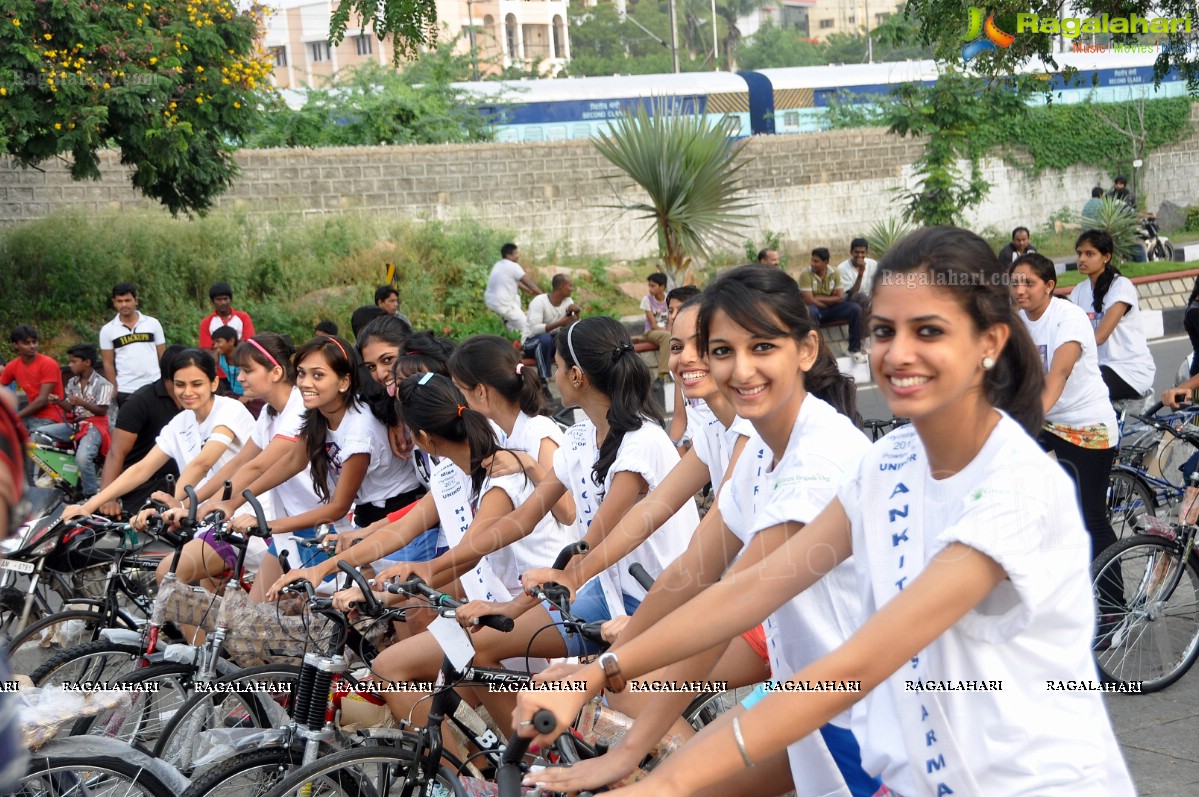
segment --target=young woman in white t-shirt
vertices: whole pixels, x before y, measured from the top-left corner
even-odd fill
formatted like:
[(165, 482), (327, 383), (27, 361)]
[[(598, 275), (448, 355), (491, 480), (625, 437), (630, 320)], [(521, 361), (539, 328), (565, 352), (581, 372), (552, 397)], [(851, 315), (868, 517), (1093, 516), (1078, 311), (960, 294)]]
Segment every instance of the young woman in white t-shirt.
[(1112, 262), (1114, 243), (1107, 233), (1100, 230), (1086, 230), (1078, 237), (1075, 248), (1078, 259), (1078, 271), (1088, 279), (1073, 288), (1069, 299), (1086, 312), (1092, 324), (1098, 349), (1099, 368), (1112, 400), (1135, 399), (1152, 389), (1155, 372), (1155, 365), (1142, 328), (1136, 286), (1119, 272)]
[(63, 518), (93, 513), (106, 502), (118, 498), (144, 482), (169, 460), (174, 459), (180, 473), (174, 498), (183, 498), (185, 486), (203, 486), (206, 479), (234, 457), (249, 439), (255, 419), (238, 400), (215, 395), (218, 384), (215, 360), (211, 353), (195, 349), (187, 349), (178, 353), (168, 370), (168, 377), (173, 383), (178, 401), (183, 409), (160, 433), (153, 447), (142, 460), (122, 473), (110, 484), (82, 505), (66, 507)]
[(1117, 420), (1099, 370), (1093, 331), (1085, 312), (1075, 304), (1053, 296), (1057, 274), (1052, 261), (1040, 254), (1028, 254), (1017, 259), (1011, 269), (1013, 301), (1039, 353), (1046, 376), (1042, 400), (1046, 420), (1038, 439), (1043, 448), (1053, 453), (1077, 485), (1084, 521), (1092, 540), (1092, 559), (1116, 541), (1106, 506), (1108, 483), (1119, 437)]
[[(872, 373), (892, 411), (913, 421), (877, 442), (828, 508), (764, 561), (713, 586), (599, 666), (590, 664), (570, 677), (615, 689), (678, 655), (692, 655), (755, 623), (852, 554), (868, 619), (843, 646), (786, 679), (787, 685), (741, 716), (713, 723), (642, 781), (615, 795), (627, 796), (718, 793), (839, 712), (854, 707), (854, 727), (867, 771), (882, 777), (890, 793), (971, 795), (1034, 794), (1128, 797), (1135, 794), (1099, 692), (1069, 686), (1097, 680), (1091, 649), (1094, 618), (1089, 572), (1090, 546), (1068, 477), (1052, 466), (1030, 435), (1041, 429), (1043, 376), (1035, 348), (1011, 309), (1002, 266), (984, 240), (965, 230), (939, 226), (913, 233), (887, 252), (875, 280), (870, 328)], [(576, 695), (522, 693), (516, 717), (523, 722), (544, 705), (566, 723)]]
[[(684, 385), (710, 383), (709, 399), (719, 411), (740, 416), (748, 434), (716, 500), (685, 553), (667, 569), (612, 650), (618, 656), (625, 646), (729, 572), (737, 572), (753, 566), (795, 534), (833, 498), (840, 479), (855, 471), (869, 443), (850, 417), (856, 417), (853, 381), (842, 375), (805, 310), (796, 282), (780, 270), (748, 266), (729, 271), (705, 291), (696, 315), (685, 305), (675, 322), (686, 324), (690, 348), (708, 353), (702, 362), (681, 367)], [(667, 659), (679, 662), (646, 678), (673, 681), (727, 680), (738, 686), (765, 680), (772, 671), (790, 672), (832, 650), (856, 629), (861, 608), (851, 563), (844, 563), (819, 588), (786, 603), (770, 616), (759, 642), (745, 634), (726, 637), (702, 655)], [(723, 793), (765, 795), (794, 791), (801, 797), (832, 795), (870, 797), (880, 783), (864, 773), (846, 715), (806, 741), (795, 744), (732, 785), (720, 784)], [(687, 693), (657, 694), (622, 742), (608, 755), (566, 770), (542, 773), (536, 778), (553, 790), (574, 790), (608, 784), (631, 771), (686, 705)], [(625, 711), (625, 694), (609, 695), (612, 704)], [(732, 602), (719, 611), (737, 613), (740, 609)], [(700, 433), (692, 453), (705, 447)], [(618, 538), (629, 519), (609, 539)]]

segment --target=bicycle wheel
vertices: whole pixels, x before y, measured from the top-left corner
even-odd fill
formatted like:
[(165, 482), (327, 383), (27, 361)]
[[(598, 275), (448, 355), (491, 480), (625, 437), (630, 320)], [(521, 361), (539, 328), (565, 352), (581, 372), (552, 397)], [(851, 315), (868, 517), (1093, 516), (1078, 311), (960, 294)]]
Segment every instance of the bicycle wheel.
[[(204, 752), (200, 748), (206, 731), (225, 728), (268, 728), (277, 726), (289, 711), (292, 694), (298, 680), (299, 668), (280, 665), (262, 665), (219, 679), (215, 684), (216, 691), (196, 691), (171, 718), (160, 735), (153, 750), (154, 756), (170, 763), (186, 775), (194, 768), (193, 760)], [(258, 691), (222, 691), (225, 684)]]
[(289, 773), (296, 770), (302, 760), (302, 749), (280, 747), (248, 751), (230, 758), (206, 769), (203, 774), (193, 778), (191, 786), (180, 797), (261, 797), (283, 781)]
[[(51, 658), (68, 649), (98, 639), (100, 631), (107, 626), (105, 614), (97, 607), (93, 609), (75, 609), (50, 615), (29, 626), (9, 643), (8, 654), (13, 673), (29, 675)], [(133, 628), (121, 619), (121, 627)]]
[(1099, 606), (1099, 625), (1095, 646), (1097, 664), (1105, 676), (1119, 682), (1141, 681), (1141, 690), (1146, 693), (1164, 689), (1177, 680), (1191, 667), (1199, 653), (1199, 567), (1193, 555), (1183, 561), (1179, 545), (1171, 540), (1149, 535), (1136, 535), (1115, 544), (1104, 551), (1092, 566), (1092, 579)]
[(13, 793), (21, 797), (174, 797), (174, 792), (155, 775), (140, 765), (116, 756), (52, 756), (40, 757), (35, 755), (25, 775)]
[(151, 665), (121, 677), (110, 687), (130, 692), (131, 704), (127, 707), (121, 707), (92, 716), (78, 719), (71, 729), (70, 736), (96, 735), (122, 740), (147, 750), (154, 747), (167, 722), (189, 697), (194, 670), (190, 665), (165, 663)]
[(36, 686), (48, 684), (94, 682), (115, 682), (122, 676), (135, 670), (142, 660), (140, 645), (115, 643), (103, 639), (70, 648), (51, 657), (29, 675)]
[(1156, 515), (1155, 503), (1152, 493), (1144, 482), (1135, 474), (1121, 470), (1114, 470), (1110, 473), (1107, 494), (1107, 506), (1110, 522), (1117, 539), (1125, 539), (1144, 527), (1141, 518), (1147, 515)]
[[(326, 757), (292, 772), (281, 782), (262, 797), (372, 797), (378, 795), (403, 793), (403, 787), (411, 782), (416, 783), (424, 777), (413, 765), (414, 759), (412, 751), (393, 748), (360, 748), (345, 751)], [(442, 765), (423, 790), (414, 792), (427, 797), (466, 797), (465, 790), (452, 771)]]

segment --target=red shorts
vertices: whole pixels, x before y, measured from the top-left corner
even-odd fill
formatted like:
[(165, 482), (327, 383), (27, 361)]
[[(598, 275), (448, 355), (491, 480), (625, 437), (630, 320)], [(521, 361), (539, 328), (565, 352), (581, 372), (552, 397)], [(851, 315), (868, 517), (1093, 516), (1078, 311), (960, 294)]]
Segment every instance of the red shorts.
[(769, 657), (765, 634), (763, 625), (759, 625), (754, 628), (740, 635), (769, 667)]

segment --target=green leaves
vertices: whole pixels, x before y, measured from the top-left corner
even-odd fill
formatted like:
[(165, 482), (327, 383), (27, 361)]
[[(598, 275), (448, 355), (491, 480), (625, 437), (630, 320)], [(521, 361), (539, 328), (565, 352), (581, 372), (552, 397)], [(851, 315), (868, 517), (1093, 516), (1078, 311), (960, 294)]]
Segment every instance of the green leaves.
[(599, 152), (646, 192), (649, 201), (617, 204), (619, 208), (653, 222), (646, 235), (657, 234), (665, 267), (677, 277), (685, 270), (692, 254), (710, 256), (712, 242), (733, 243), (748, 221), (749, 203), (739, 197), (742, 162), (739, 157), (745, 141), (733, 143), (731, 127), (724, 123), (712, 126), (699, 114), (687, 113), (677, 104), (665, 99), (654, 100), (652, 116), (644, 103), (613, 122), (610, 133), (601, 134), (594, 143)]
[(1110, 197), (1103, 197), (1095, 215), (1091, 216), (1078, 215), (1077, 219), (1084, 229), (1101, 229), (1112, 237), (1117, 257), (1125, 261), (1131, 260), (1136, 247), (1140, 246), (1139, 239), (1137, 234), (1140, 222), (1137, 213), (1123, 201)]
[(398, 66), (404, 58), (415, 57), (424, 45), (434, 45), (437, 41), (437, 16), (435, 0), (342, 0), (338, 1), (331, 18), (330, 42), (336, 44), (342, 42), (352, 14), (361, 26), (372, 28), (379, 39), (390, 36), (394, 47), (393, 64)]

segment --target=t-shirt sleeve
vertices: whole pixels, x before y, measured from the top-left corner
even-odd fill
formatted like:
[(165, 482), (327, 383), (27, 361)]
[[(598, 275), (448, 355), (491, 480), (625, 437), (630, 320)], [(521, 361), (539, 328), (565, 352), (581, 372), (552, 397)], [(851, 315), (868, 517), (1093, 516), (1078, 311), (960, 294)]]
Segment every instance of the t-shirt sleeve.
[(569, 487), (571, 482), (569, 472), (569, 468), (565, 446), (561, 446), (554, 454), (553, 461), (553, 468), (555, 476), (561, 484)]
[(220, 412), (209, 428), (215, 429), (222, 426), (228, 428), (233, 434), (239, 443), (243, 444), (252, 437), (255, 423), (253, 416), (240, 402), (234, 399), (229, 399), (219, 402), (221, 409), (213, 411)]
[(243, 323), (243, 333), (242, 338), (243, 340), (252, 337), (256, 334), (254, 326), (251, 318), (247, 313), (241, 312), (241, 316)]
[(0, 385), (11, 385), (15, 380), (15, 366), (18, 360), (14, 359), (5, 365), (0, 373)]
[(211, 350), (213, 346), (210, 327), (213, 316), (210, 314), (201, 321), (199, 329), (199, 338), (198, 347), (202, 350), (207, 351)]
[(94, 393), (94, 403), (98, 405), (107, 405), (112, 403), (113, 397), (113, 385), (107, 380), (103, 378), (96, 380), (96, 385)]
[(357, 422), (369, 417), (369, 412), (364, 412), (355, 418), (355, 421), (351, 427), (345, 429), (343, 434), (339, 435), (337, 439), (341, 457), (343, 462), (351, 456), (364, 453), (371, 454), (373, 450), (371, 435), (366, 423)]
[(101, 351), (112, 351), (114, 348), (114, 341), (112, 331), (109, 325), (105, 324), (101, 329), (99, 335), (99, 347)]
[(809, 523), (836, 497), (842, 473), (832, 460), (813, 455), (809, 452), (802, 463), (789, 468), (778, 477), (771, 496), (752, 521), (752, 529), (754, 533), (788, 522)]
[(299, 439), (304, 419), (304, 410), (301, 404), (299, 409), (294, 410), (289, 406), (281, 413), (276, 423), (273, 438), (281, 438), (291, 441)]
[(798, 277), (797, 281), (801, 291), (808, 292), (813, 292), (814, 273), (808, 269), (804, 269)]
[(165, 345), (166, 341), (165, 334), (160, 322), (155, 319), (153, 332), (155, 345)]
[(659, 475), (668, 472), (671, 466), (663, 461), (663, 450), (655, 444), (652, 437), (655, 429), (662, 434), (664, 445), (668, 447), (677, 464), (677, 456), (664, 431), (657, 427), (644, 426), (640, 429), (626, 434), (620, 445), (615, 459), (608, 472), (608, 484), (619, 472), (631, 472), (640, 475), (651, 489), (661, 480)]
[(178, 464), (182, 453), (180, 448), (177, 444), (178, 433), (188, 413), (180, 413), (165, 426), (159, 434), (155, 441), (155, 445), (163, 451)]
[[(1094, 342), (1094, 332), (1085, 313), (1078, 312), (1072, 307), (1064, 307), (1061, 316), (1061, 320), (1055, 333), (1054, 340), (1055, 351), (1066, 343), (1074, 342), (1083, 345), (1089, 340)], [(1049, 355), (1050, 363), (1052, 362), (1052, 354)]]
[[(61, 371), (56, 362), (49, 358), (43, 360), (39, 358), (37, 362), (37, 374), (39, 386), (47, 384), (57, 387), (61, 386)], [(61, 394), (61, 390), (57, 391)]]
[(1139, 308), (1139, 299), (1135, 285), (1126, 278), (1117, 278), (1112, 283), (1104, 299), (1105, 310), (1118, 302), (1126, 303), (1132, 308)]
[(647, 312), (651, 312), (650, 297), (647, 295), (643, 297), (639, 306), (641, 310)]
[(985, 554), (1002, 567), (1008, 578), (964, 619), (966, 631), (978, 637), (993, 642), (1006, 641), (1027, 627), (1037, 607), (1045, 605), (1061, 581), (1061, 573), (1051, 572), (1061, 566), (1061, 557), (1046, 555), (1056, 549), (1076, 546), (1078, 541), (1070, 541), (1069, 534), (1082, 534), (1079, 523), (1064, 523), (1053, 519), (1079, 515), (1073, 503), (1074, 490), (1055, 484), (1055, 478), (1039, 481), (1036, 487), (1021, 474), (995, 473), (982, 485), (963, 498), (960, 512), (936, 538), (937, 548), (959, 543)]

